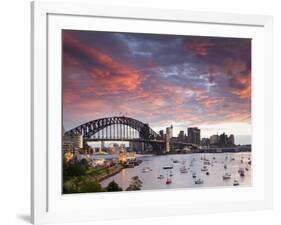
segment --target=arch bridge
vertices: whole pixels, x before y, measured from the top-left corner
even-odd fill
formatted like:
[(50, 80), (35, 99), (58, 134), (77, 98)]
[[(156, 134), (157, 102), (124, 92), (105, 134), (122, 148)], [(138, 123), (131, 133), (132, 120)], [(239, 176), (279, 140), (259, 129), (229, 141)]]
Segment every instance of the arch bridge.
[(164, 152), (164, 150), (168, 152), (167, 145), (177, 147), (183, 147), (185, 146), (192, 147), (192, 144), (189, 143), (171, 139), (167, 140), (162, 137), (151, 128), (148, 124), (132, 118), (123, 116), (117, 117), (112, 117), (102, 118), (90, 121), (74, 128), (66, 132), (65, 135), (82, 135), (85, 141), (118, 141), (139, 142), (143, 142), (146, 146), (150, 145), (155, 152), (162, 153)]
[(154, 130), (149, 127), (149, 125), (138, 120), (128, 117), (123, 116), (119, 117), (112, 117), (102, 118), (85, 123), (66, 132), (66, 135), (82, 135), (84, 139), (89, 140), (113, 140), (130, 141), (134, 140), (151, 141), (158, 141), (162, 138)]

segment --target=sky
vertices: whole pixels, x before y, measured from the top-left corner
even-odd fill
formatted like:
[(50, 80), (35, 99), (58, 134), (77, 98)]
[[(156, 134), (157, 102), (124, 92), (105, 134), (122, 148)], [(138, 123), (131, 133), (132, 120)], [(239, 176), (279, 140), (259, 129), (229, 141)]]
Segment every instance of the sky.
[(192, 36), (187, 36), (155, 34), (126, 33), (91, 31), (73, 31), (65, 30), (62, 37), (63, 51), (63, 124), (66, 131), (89, 121), (105, 117), (125, 115), (149, 124), (152, 129), (157, 132), (172, 124), (174, 128), (174, 137), (181, 130), (187, 131), (187, 127), (196, 126), (200, 128), (202, 137), (208, 137), (213, 134), (221, 133), (234, 134), (238, 144), (251, 144), (251, 39), (239, 38)]

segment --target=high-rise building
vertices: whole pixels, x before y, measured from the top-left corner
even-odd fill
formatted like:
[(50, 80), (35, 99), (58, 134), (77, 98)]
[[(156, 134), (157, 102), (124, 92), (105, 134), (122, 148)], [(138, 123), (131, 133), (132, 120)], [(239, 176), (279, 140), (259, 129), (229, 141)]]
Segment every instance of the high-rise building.
[(234, 144), (235, 146), (235, 141), (234, 136), (232, 133), (228, 138), (228, 144), (233, 146)]
[(224, 133), (220, 135), (219, 138), (219, 144), (222, 146), (224, 146), (228, 144), (228, 136)]
[(170, 138), (174, 137), (173, 136), (173, 125), (171, 125), (170, 128)]
[(210, 144), (213, 145), (218, 145), (219, 143), (219, 135), (212, 135), (210, 138)]
[(164, 140), (164, 132), (165, 131), (161, 130), (160, 129), (159, 134), (162, 140), (163, 138)]
[(183, 140), (182, 141), (186, 138), (185, 137), (184, 131), (180, 131), (178, 136), (179, 140)]
[(200, 139), (201, 141), (200, 134), (200, 129), (196, 127), (192, 127), (188, 128), (188, 139), (189, 143), (200, 145)]
[(201, 143), (202, 146), (209, 146), (210, 144), (210, 139), (208, 138), (202, 138)]
[(167, 127), (166, 129), (165, 140), (165, 151), (168, 152), (170, 151), (170, 140), (172, 137), (172, 125), (171, 127)]

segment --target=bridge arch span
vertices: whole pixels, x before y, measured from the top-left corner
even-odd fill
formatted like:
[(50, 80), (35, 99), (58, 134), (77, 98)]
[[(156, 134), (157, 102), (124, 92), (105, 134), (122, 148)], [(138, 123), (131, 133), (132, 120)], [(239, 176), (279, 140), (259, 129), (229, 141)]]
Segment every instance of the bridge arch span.
[(149, 139), (151, 140), (159, 138), (159, 135), (153, 130), (149, 127), (149, 125), (138, 120), (129, 117), (121, 116), (119, 117), (110, 117), (102, 118), (90, 121), (74, 128), (66, 132), (67, 135), (76, 135), (78, 134), (83, 136), (83, 138), (90, 138), (97, 133), (105, 128), (115, 125), (125, 125), (134, 129), (139, 132), (139, 134), (140, 138), (145, 139)]

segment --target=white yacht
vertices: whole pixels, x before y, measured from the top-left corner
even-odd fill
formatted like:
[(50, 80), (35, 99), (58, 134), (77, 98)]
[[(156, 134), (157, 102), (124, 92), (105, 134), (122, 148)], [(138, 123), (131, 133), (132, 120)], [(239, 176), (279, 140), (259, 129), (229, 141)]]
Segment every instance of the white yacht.
[(153, 170), (149, 167), (146, 167), (142, 169), (143, 174), (144, 173), (152, 171)]
[(201, 178), (197, 178), (199, 179), (195, 180), (195, 184), (203, 184), (204, 182)]
[(233, 186), (238, 186), (239, 184), (238, 180), (235, 179), (233, 183)]
[(226, 180), (231, 178), (231, 174), (227, 173), (225, 173), (222, 178), (224, 179), (222, 180)]
[(201, 171), (206, 171), (204, 172), (208, 171), (208, 168), (205, 166), (204, 165), (202, 169), (201, 167)]
[(183, 173), (188, 173), (188, 171), (185, 166), (184, 166), (180, 168), (180, 172)]
[(158, 179), (163, 179), (164, 178), (164, 174), (163, 176), (162, 174), (158, 176)]

